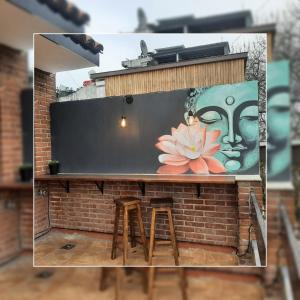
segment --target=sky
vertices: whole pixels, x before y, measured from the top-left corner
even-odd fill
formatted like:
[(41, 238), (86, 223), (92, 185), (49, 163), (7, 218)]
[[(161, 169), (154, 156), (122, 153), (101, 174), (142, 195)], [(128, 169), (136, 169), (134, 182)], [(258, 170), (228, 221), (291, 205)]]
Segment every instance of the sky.
[(247, 9), (251, 10), (256, 20), (265, 19), (267, 15), (274, 14), (285, 7), (287, 3), (294, 0), (228, 0), (224, 1), (218, 0), (142, 0), (132, 0), (128, 1), (120, 0), (72, 0), (76, 5), (90, 14), (91, 20), (90, 25), (86, 29), (87, 32), (100, 33), (132, 32), (137, 26), (137, 10), (139, 7), (143, 8), (147, 16), (148, 22), (154, 23), (157, 19), (193, 14), (197, 17), (201, 17), (206, 16)]
[[(133, 32), (137, 25), (137, 9), (141, 7), (145, 12), (149, 23), (154, 23), (159, 19), (193, 14), (197, 17), (207, 16), (225, 13), (242, 10), (251, 10), (254, 17), (255, 23), (264, 23), (268, 22), (289, 3), (296, 0), (228, 0), (224, 1), (216, 0), (186, 0), (182, 1), (176, 0), (132, 0), (128, 1), (120, 0), (69, 0), (89, 14), (91, 20), (88, 26), (85, 27), (86, 33), (91, 35), (98, 41), (104, 45), (104, 53), (101, 57), (100, 70), (103, 71), (116, 69), (120, 69), (120, 61), (126, 58), (136, 58), (139, 53), (139, 43), (140, 37), (136, 40), (135, 38), (119, 39), (120, 44), (118, 45), (112, 36), (99, 36), (100, 33), (124, 33)], [(205, 43), (203, 37), (197, 37), (188, 42), (186, 38), (181, 37), (180, 39), (174, 40), (166, 38), (158, 38), (157, 41), (150, 37), (145, 39), (148, 44), (149, 51), (159, 47), (182, 44), (189, 45), (200, 45)], [(83, 69), (81, 70), (57, 75), (57, 85), (62, 84), (75, 88), (82, 85), (82, 81), (88, 79), (87, 74), (88, 70)], [(32, 63), (32, 53), (29, 59), (29, 63)], [(214, 41), (220, 41), (220, 37), (216, 37)], [(236, 43), (239, 43), (240, 37)]]

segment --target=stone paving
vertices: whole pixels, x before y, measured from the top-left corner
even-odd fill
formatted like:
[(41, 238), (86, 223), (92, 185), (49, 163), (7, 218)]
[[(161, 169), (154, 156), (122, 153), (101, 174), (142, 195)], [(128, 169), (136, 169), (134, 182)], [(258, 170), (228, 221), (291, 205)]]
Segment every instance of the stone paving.
[[(94, 233), (91, 234), (78, 231), (67, 233), (65, 231), (53, 230), (51, 232), (35, 241), (34, 258), (34, 262), (35, 266), (122, 266), (122, 251), (118, 250), (116, 259), (111, 261), (110, 254), (112, 236)], [(187, 244), (179, 248), (180, 257), (179, 258), (180, 265), (189, 266), (233, 266), (238, 265), (238, 259), (233, 248), (216, 246), (208, 246), (197, 244)], [(129, 253), (128, 265), (133, 266), (144, 266), (148, 265), (144, 258), (142, 247), (138, 245), (134, 253)], [(174, 260), (171, 254), (168, 256), (153, 258), (153, 265), (170, 266), (174, 266)], [(75, 247), (70, 250), (61, 249), (61, 247), (68, 243), (75, 244)], [(161, 247), (168, 247), (170, 250), (170, 246), (158, 246)]]
[[(1, 299), (6, 300), (97, 300), (114, 300), (114, 278), (110, 279), (108, 283), (108, 287), (104, 292), (99, 291), (100, 268), (32, 268), (32, 256), (23, 256), (8, 264), (0, 269), (0, 289)], [(217, 299), (228, 300), (260, 300), (264, 299), (264, 290), (259, 279), (244, 279), (248, 275), (220, 275), (220, 272), (212, 272), (203, 272), (199, 275), (191, 274), (187, 276), (188, 284), (187, 295), (188, 293), (188, 300), (213, 300)], [(146, 300), (147, 296), (142, 289), (141, 276), (133, 275), (129, 282), (122, 286), (122, 300)], [(181, 299), (179, 289), (176, 285), (171, 288), (158, 288), (155, 294), (154, 300), (177, 300)], [(45, 270), (51, 272), (52, 276), (45, 278), (38, 278), (36, 275)]]

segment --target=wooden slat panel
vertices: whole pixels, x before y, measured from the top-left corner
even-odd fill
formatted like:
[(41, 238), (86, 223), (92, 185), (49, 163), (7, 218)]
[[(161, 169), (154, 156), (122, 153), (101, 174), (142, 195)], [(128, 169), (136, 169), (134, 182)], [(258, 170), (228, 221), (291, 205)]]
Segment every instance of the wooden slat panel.
[(225, 61), (193, 65), (185, 66), (174, 68), (164, 69), (138, 73), (119, 75), (107, 77), (105, 81), (106, 96), (118, 96), (132, 94), (130, 95), (164, 91), (169, 91), (173, 90), (197, 87), (202, 87), (220, 84), (234, 83), (244, 81), (245, 77), (245, 62), (242, 58), (230, 61)]
[(267, 33), (267, 60), (268, 62), (272, 61), (273, 44), (273, 34), (271, 33)]

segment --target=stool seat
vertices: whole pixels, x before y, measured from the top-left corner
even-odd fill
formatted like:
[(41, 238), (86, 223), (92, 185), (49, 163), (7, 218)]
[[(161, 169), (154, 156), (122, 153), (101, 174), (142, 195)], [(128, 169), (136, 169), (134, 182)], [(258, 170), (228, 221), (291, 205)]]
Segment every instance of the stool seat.
[(168, 207), (173, 207), (173, 199), (169, 197), (164, 197), (166, 198), (151, 198), (150, 201), (150, 206), (153, 207), (159, 208)]
[(142, 201), (138, 198), (134, 197), (121, 197), (123, 198), (119, 198), (115, 199), (115, 204), (118, 205), (123, 206), (127, 205), (131, 205), (140, 204), (141, 202)]

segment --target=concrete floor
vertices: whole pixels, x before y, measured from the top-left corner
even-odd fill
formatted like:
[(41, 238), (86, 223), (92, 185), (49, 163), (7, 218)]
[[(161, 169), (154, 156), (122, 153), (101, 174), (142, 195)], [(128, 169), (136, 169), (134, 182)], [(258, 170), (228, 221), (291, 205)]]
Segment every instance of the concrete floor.
[[(117, 258), (114, 260), (110, 260), (112, 235), (106, 234), (67, 230), (53, 229), (53, 230), (35, 241), (34, 254), (34, 266), (122, 266), (122, 250), (117, 250)], [(238, 265), (238, 259), (233, 248), (227, 247), (205, 245), (186, 243), (181, 243), (179, 249), (180, 256), (179, 261), (181, 266), (234, 266)], [(133, 266), (148, 266), (144, 258), (142, 247), (138, 245), (135, 253), (130, 253), (128, 257), (128, 265)], [(162, 257), (155, 257), (153, 260), (153, 265), (167, 266), (173, 266), (174, 262), (173, 255)], [(74, 248), (70, 250), (61, 249), (61, 247), (68, 243), (76, 244)]]
[[(0, 298), (4, 300), (94, 300), (114, 300), (114, 283), (112, 278), (109, 283), (109, 287), (103, 292), (99, 291), (99, 284), (100, 268), (32, 268), (32, 256), (23, 256), (8, 264), (0, 269)], [(188, 289), (187, 291), (189, 300), (213, 300), (217, 299), (228, 300), (259, 300), (264, 299), (264, 290), (260, 282), (255, 278), (247, 279), (247, 275), (220, 275), (220, 272), (203, 272), (199, 274), (188, 274)], [(133, 275), (127, 284), (122, 287), (122, 300), (146, 300), (148, 296), (142, 291), (141, 276)], [(174, 286), (170, 288), (159, 288), (153, 300), (177, 300), (181, 299), (178, 287)], [(51, 277), (47, 278), (39, 278), (35, 276), (45, 269), (53, 273)]]

